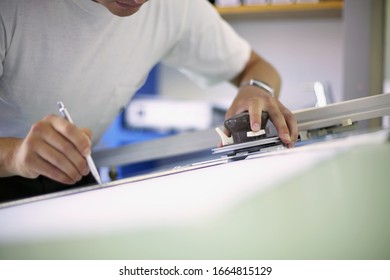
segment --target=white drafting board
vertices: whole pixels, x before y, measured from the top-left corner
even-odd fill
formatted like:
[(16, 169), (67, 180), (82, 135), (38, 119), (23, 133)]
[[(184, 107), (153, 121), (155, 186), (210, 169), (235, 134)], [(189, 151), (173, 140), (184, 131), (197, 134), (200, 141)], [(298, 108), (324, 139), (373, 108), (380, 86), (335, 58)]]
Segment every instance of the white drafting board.
[(0, 209), (0, 225), (8, 225), (0, 230), (0, 245), (22, 242), (33, 242), (43, 240), (55, 240), (63, 238), (72, 238), (92, 236), (122, 232), (134, 232), (146, 229), (155, 229), (174, 226), (193, 225), (221, 215), (235, 206), (244, 202), (252, 196), (266, 191), (294, 176), (303, 173), (318, 164), (348, 150), (361, 146), (382, 143), (387, 140), (388, 133), (379, 132), (370, 134), (309, 145), (289, 150), (280, 151), (245, 160), (216, 165), (208, 167), (135, 182), (125, 181), (117, 186), (39, 201), (31, 203)]

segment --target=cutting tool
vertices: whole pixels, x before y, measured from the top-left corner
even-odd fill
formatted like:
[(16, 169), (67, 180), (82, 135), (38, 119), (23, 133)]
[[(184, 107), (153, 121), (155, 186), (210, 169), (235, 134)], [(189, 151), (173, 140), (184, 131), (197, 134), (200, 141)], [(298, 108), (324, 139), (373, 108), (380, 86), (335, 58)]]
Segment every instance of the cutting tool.
[(232, 158), (239, 159), (248, 156), (249, 154), (267, 152), (277, 150), (284, 149), (285, 147), (280, 138), (271, 132), (271, 128), (267, 127), (269, 116), (267, 112), (262, 112), (261, 130), (257, 131), (253, 131), (251, 130), (249, 114), (247, 111), (231, 117), (224, 122), (224, 126), (230, 135), (231, 136), (226, 135), (223, 130), (217, 127), (216, 130), (221, 139), (222, 146), (211, 150), (213, 154), (219, 154)]

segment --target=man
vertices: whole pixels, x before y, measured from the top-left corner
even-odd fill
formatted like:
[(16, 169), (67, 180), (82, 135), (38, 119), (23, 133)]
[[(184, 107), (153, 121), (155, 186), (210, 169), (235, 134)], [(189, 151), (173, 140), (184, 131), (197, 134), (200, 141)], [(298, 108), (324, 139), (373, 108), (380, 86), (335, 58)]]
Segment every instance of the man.
[[(271, 87), (278, 96), (280, 88), (280, 78), (276, 70), (267, 62), (251, 50), (250, 46), (229, 27), (206, 0), (32, 0), (0, 0), (0, 195), (5, 199), (16, 198), (53, 191), (75, 185), (85, 184), (89, 173), (85, 157), (91, 153), (93, 143), (99, 138), (122, 107), (126, 105), (135, 91), (141, 86), (151, 68), (160, 61), (178, 68), (195, 81), (206, 85), (228, 80), (239, 87), (237, 95), (225, 117), (230, 117), (245, 110), (249, 110), (252, 130), (260, 130), (261, 111), (267, 111), (283, 142), (292, 147), (297, 138), (297, 127), (293, 114), (269, 93)], [(69, 108), (75, 121), (79, 127), (54, 114), (57, 100), (62, 100)], [(253, 78), (265, 86), (258, 87), (247, 84)]]

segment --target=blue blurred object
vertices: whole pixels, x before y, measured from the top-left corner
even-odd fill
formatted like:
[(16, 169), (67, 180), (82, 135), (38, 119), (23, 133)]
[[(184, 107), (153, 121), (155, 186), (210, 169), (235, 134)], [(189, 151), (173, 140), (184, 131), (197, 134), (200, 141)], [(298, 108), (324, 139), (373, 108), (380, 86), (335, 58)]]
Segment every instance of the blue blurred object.
[[(126, 127), (124, 119), (124, 111), (122, 111), (107, 130), (103, 136), (98, 146), (105, 148), (113, 148), (128, 144), (152, 140), (174, 134), (173, 131), (164, 132), (148, 130), (132, 129)], [(159, 81), (159, 65), (156, 65), (150, 72), (144, 85), (136, 92), (135, 96), (145, 95), (146, 96), (150, 96), (157, 95), (159, 91), (158, 83)], [(117, 172), (117, 179), (125, 178), (137, 174), (142, 173), (142, 170), (148, 170), (152, 169), (156, 166), (156, 162), (148, 162), (144, 163), (134, 164), (117, 167), (116, 174)]]

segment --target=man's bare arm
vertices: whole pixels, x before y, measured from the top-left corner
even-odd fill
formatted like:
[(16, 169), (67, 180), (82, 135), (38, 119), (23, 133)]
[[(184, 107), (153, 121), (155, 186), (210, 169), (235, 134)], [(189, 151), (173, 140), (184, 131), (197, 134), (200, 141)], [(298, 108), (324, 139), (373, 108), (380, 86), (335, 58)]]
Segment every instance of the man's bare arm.
[[(261, 111), (267, 111), (272, 122), (275, 126), (282, 141), (289, 146), (293, 146), (297, 139), (298, 135), (298, 131), (296, 121), (294, 115), (278, 100), (281, 84), (281, 79), (279, 74), (274, 67), (254, 52), (252, 51), (250, 58), (242, 72), (234, 78), (231, 82), (239, 88), (237, 95), (227, 112), (226, 118), (229, 118), (239, 113), (248, 110), (250, 117), (252, 130), (256, 131), (260, 130), (261, 124)], [(252, 79), (260, 80), (273, 88), (276, 97), (272, 97), (266, 90), (253, 86), (240, 86), (244, 83), (246, 83)]]

